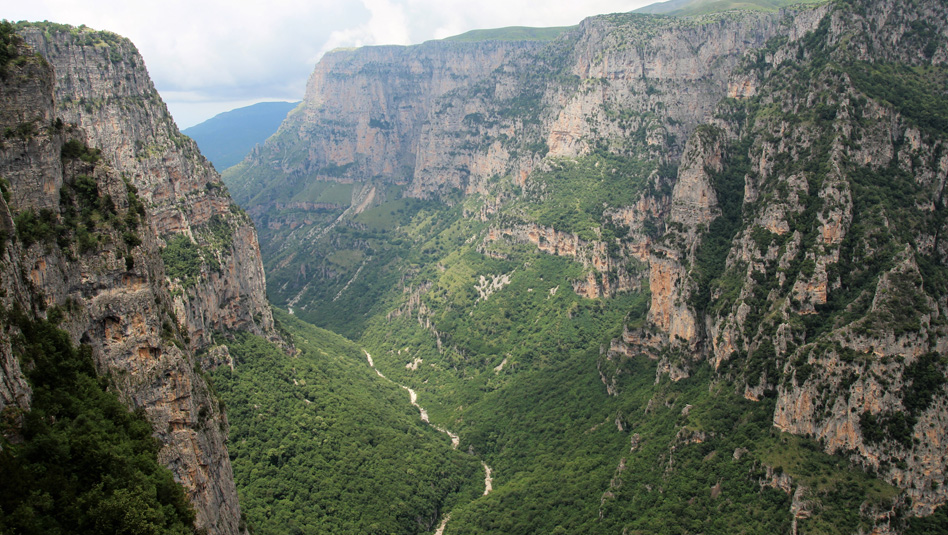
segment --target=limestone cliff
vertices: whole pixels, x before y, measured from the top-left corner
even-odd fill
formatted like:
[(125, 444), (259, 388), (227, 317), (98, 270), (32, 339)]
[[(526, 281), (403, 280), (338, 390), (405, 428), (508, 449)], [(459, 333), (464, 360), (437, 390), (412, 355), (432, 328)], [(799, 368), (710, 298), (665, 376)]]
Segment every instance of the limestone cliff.
[[(289, 116), (276, 134), (225, 175), (229, 188), (257, 222), (268, 248), (267, 257), (281, 259), (269, 265), (272, 297), (286, 303), (311, 295), (315, 286), (343, 285), (354, 274), (333, 269), (313, 269), (320, 255), (311, 245), (326, 236), (325, 229), (397, 195), (456, 202), (458, 195), (495, 195), (497, 177), (510, 177), (517, 187), (534, 188), (527, 178), (534, 172), (546, 172), (552, 160), (609, 153), (626, 160), (646, 161), (654, 169), (667, 166), (671, 171), (643, 174), (658, 194), (640, 195), (626, 203), (606, 206), (608, 220), (636, 237), (619, 247), (639, 257), (655, 232), (645, 233), (643, 225), (660, 230), (669, 202), (674, 169), (692, 130), (710, 117), (716, 103), (730, 93), (752, 90), (731, 87), (728, 76), (745, 52), (761, 45), (783, 29), (783, 14), (720, 14), (693, 20), (626, 14), (592, 17), (550, 41), (495, 40), (478, 42), (435, 41), (409, 47), (374, 47), (331, 52), (315, 67), (302, 106)], [(612, 295), (617, 289), (637, 286), (627, 278), (575, 281), (576, 289), (589, 296)], [(594, 278), (626, 263), (625, 254), (604, 260), (586, 275)], [(508, 195), (482, 214), (488, 216), (511, 199)], [(402, 185), (402, 190), (385, 189), (388, 184)], [(615, 245), (602, 240), (604, 250)]]
[(180, 133), (148, 76), (143, 60), (131, 42), (114, 34), (48, 25), (23, 28), (22, 35), (53, 66), (56, 76), (57, 115), (66, 123), (76, 124), (88, 132), (90, 144), (102, 151), (103, 156), (128, 177), (148, 206), (151, 226), (161, 246), (172, 236), (183, 234), (201, 249), (203, 264), (199, 274), (188, 280), (178, 280), (177, 273), (170, 273), (175, 291), (175, 309), (187, 327), (194, 348), (210, 345), (214, 331), (239, 329), (267, 335), (272, 334), (272, 318), (265, 292), (265, 280), (255, 231), (249, 219), (231, 200), (214, 168), (199, 152), (194, 142)]
[[(948, 500), (945, 482), (945, 353), (948, 348), (944, 186), (948, 169), (945, 99), (948, 53), (945, 6), (939, 3), (856, 0), (763, 13), (729, 12), (682, 18), (629, 14), (592, 17), (547, 43), (496, 42), (465, 45), (429, 43), (420, 47), (365, 49), (335, 53), (318, 66), (302, 109), (229, 178), (260, 222), (277, 220), (267, 237), (274, 245), (273, 273), (283, 282), (271, 292), (294, 304), (324, 306), (309, 289), (321, 285), (339, 288), (368, 271), (383, 239), (349, 216), (387, 199), (365, 195), (379, 184), (397, 184), (386, 195), (439, 200), (483, 224), (467, 240), (486, 258), (518, 262), (516, 245), (572, 259), (583, 267), (581, 277), (571, 281), (574, 293), (593, 300), (648, 288), (649, 310), (621, 329), (622, 335), (603, 347), (598, 371), (610, 395), (623, 396), (621, 377), (641, 356), (659, 361), (657, 381), (686, 378), (702, 365), (749, 400), (776, 399), (774, 427), (821, 441), (825, 451), (844, 454), (903, 490), (898, 507), (923, 516)], [(425, 311), (425, 324), (440, 340), (436, 292), (408, 290), (394, 309)], [(461, 64), (488, 57), (491, 68), (449, 68), (450, 85), (422, 65)], [(328, 181), (350, 184), (352, 203), (328, 208)], [(351, 244), (360, 261), (313, 260), (323, 250)], [(403, 288), (435, 288), (433, 278), (411, 280), (415, 265), (398, 280)], [(408, 234), (427, 259), (445, 244)], [(389, 232), (409, 223), (392, 209)], [(413, 72), (423, 79), (421, 94), (405, 82)]]
[[(536, 48), (535, 44), (518, 42), (456, 43), (435, 41), (412, 47), (385, 46), (333, 51), (324, 56), (309, 79), (303, 104), (292, 112), (275, 136), (265, 146), (254, 151), (230, 184), (237, 200), (248, 201), (260, 192), (263, 178), (278, 177), (281, 193), (298, 192), (315, 180), (351, 182), (373, 181), (403, 184), (411, 182), (418, 159), (424, 159), (431, 140), (426, 141), (424, 123), (446, 111), (438, 102), (441, 97), (484, 78), (515, 55)], [(276, 190), (268, 188), (260, 203), (272, 201)]]
[[(730, 82), (744, 88), (739, 100), (720, 103), (714, 122), (729, 139), (724, 145), (709, 145), (699, 128), (689, 142), (706, 158), (696, 176), (683, 156), (664, 239), (673, 252), (652, 260), (652, 287), (651, 325), (670, 339), (680, 335), (681, 323), (695, 327), (695, 349), (723, 376), (741, 378), (747, 399), (777, 396), (774, 424), (779, 429), (819, 439), (828, 452), (844, 452), (903, 489), (914, 514), (925, 515), (946, 501), (943, 441), (948, 434), (943, 411), (946, 396), (943, 358), (948, 335), (943, 323), (945, 297), (940, 279), (947, 259), (940, 237), (944, 228), (945, 130), (920, 115), (916, 105), (885, 94), (878, 84), (898, 84), (901, 92), (917, 81), (910, 69), (926, 69), (938, 81), (944, 76), (947, 32), (944, 7), (881, 1), (832, 6), (810, 22), (809, 31), (794, 31), (747, 59)], [(716, 212), (715, 202), (742, 192), (741, 206)], [(669, 360), (673, 378), (689, 374), (688, 360)], [(630, 355), (646, 352), (617, 341), (615, 349)], [(722, 246), (720, 260), (710, 260), (716, 238)]]
[[(0, 130), (6, 132), (0, 150), (0, 173), (4, 194), (0, 203), (3, 243), (0, 270), (3, 306), (58, 323), (75, 341), (92, 347), (98, 372), (129, 407), (143, 409), (161, 444), (159, 458), (186, 490), (197, 513), (196, 526), (210, 533), (239, 533), (240, 513), (226, 446), (227, 421), (200, 372), (201, 364), (193, 349), (208, 346), (212, 330), (243, 329), (269, 334), (272, 325), (263, 290), (263, 275), (254, 232), (247, 217), (231, 204), (215, 173), (186, 138), (179, 135), (148, 78), (140, 57), (128, 40), (103, 32), (44, 24), (21, 29), (26, 41), (18, 44), (18, 57), (0, 81)], [(10, 345), (17, 329), (5, 324), (0, 347), (1, 370), (0, 407), (8, 416), (30, 408), (30, 390)], [(161, 249), (176, 232), (196, 241), (208, 256), (203, 270), (182, 294), (182, 281), (170, 281)], [(212, 257), (221, 267), (208, 270)]]

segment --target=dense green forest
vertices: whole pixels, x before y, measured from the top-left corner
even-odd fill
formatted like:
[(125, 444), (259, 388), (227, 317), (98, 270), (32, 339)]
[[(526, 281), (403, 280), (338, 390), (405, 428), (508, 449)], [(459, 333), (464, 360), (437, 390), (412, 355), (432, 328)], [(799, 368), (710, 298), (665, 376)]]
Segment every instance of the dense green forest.
[(41, 535), (78, 533), (179, 534), (193, 532), (194, 513), (185, 494), (168, 469), (157, 463), (159, 445), (143, 412), (130, 412), (108, 387), (109, 378), (96, 375), (90, 346), (74, 347), (66, 332), (43, 320), (31, 320), (22, 311), (4, 311), (4, 324), (17, 326), (22, 333), (14, 338), (13, 345), (33, 389), (32, 409), (20, 415), (13, 411), (3, 413), (4, 436), (15, 429), (23, 440), (2, 440), (0, 457), (0, 533)]
[[(622, 376), (619, 396), (610, 396), (594, 371), (609, 340), (619, 336), (622, 324), (640, 322), (646, 313), (648, 293), (634, 292), (598, 300), (583, 299), (569, 289), (569, 280), (583, 273), (574, 262), (516, 245), (495, 244), (489, 257), (464, 247), (454, 248), (429, 269), (420, 268), (418, 276), (434, 281), (424, 296), (438, 314), (431, 317), (438, 336), (407, 315), (370, 322), (361, 339), (384, 374), (421, 392), (433, 421), (460, 433), (462, 450), (471, 450), (494, 468), (494, 493), (455, 507), (446, 533), (694, 533), (757, 533), (789, 529), (791, 495), (773, 483), (784, 473), (810, 488), (808, 496), (820, 503), (819, 510), (798, 524), (803, 533), (851, 533), (871, 526), (857, 511), (890, 505), (897, 491), (853, 466), (847, 459), (823, 454), (818, 443), (775, 431), (771, 424), (773, 400), (755, 403), (736, 395), (737, 385), (715, 379), (706, 367), (690, 378), (675, 383), (666, 377), (656, 384), (656, 361), (635, 358)], [(510, 273), (510, 283), (485, 299), (479, 299), (469, 284), (481, 274)], [(426, 243), (456, 243), (457, 228), (470, 224), (460, 219)], [(504, 254), (518, 258), (516, 262), (500, 259)]]
[(240, 334), (227, 344), (234, 361), (233, 370), (224, 365), (211, 374), (212, 382), (226, 408), (231, 428), (229, 448), (242, 509), (255, 534), (331, 533), (402, 534), (429, 532), (445, 512), (476, 497), (483, 489), (483, 471), (475, 456), (452, 449), (449, 437), (422, 423), (405, 390), (373, 372), (359, 346), (333, 333), (313, 327), (289, 315), (277, 313), (287, 338), (295, 347), (290, 356), (279, 347), (254, 335)]
[[(657, 362), (638, 358), (626, 364), (617, 396), (609, 395), (595, 370), (609, 341), (621, 335), (623, 325), (641, 325), (647, 311), (648, 291), (623, 292), (610, 299), (584, 299), (571, 290), (571, 281), (585, 277), (584, 267), (574, 261), (538, 251), (534, 246), (502, 240), (485, 244), (468, 238), (485, 230), (485, 224), (461, 215), (476, 210), (481, 199), (471, 198), (454, 207), (410, 200), (389, 201), (360, 214), (332, 237), (335, 247), (325, 261), (362, 273), (347, 284), (318, 289), (327, 306), (300, 311), (328, 326), (339, 326), (363, 345), (386, 376), (417, 391), (434, 424), (460, 433), (460, 449), (494, 469), (494, 492), (479, 497), (482, 471), (469, 467), (465, 477), (472, 489), (439, 512), (452, 511), (446, 533), (614, 533), (619, 532), (690, 533), (700, 528), (709, 533), (754, 533), (789, 530), (792, 495), (779, 486), (783, 474), (806, 486), (806, 500), (820, 505), (797, 524), (803, 533), (849, 533), (870, 527), (859, 508), (885, 508), (896, 495), (895, 489), (853, 466), (845, 457), (824, 455), (818, 443), (776, 431), (771, 424), (773, 399), (753, 403), (736, 394), (739, 385), (715, 379), (706, 367), (687, 380), (655, 382)], [(247, 416), (234, 416), (248, 405), (275, 406), (243, 399), (239, 410), (218, 377), (232, 374), (225, 368), (214, 375), (228, 406), (235, 438)], [(386, 383), (370, 372), (357, 345), (348, 345), (346, 361), (382, 389)], [(576, 184), (601, 173), (592, 165), (548, 178)], [(240, 487), (247, 493), (242, 462), (243, 438), (231, 447)], [(388, 403), (401, 408), (417, 426), (417, 418), (403, 391)], [(502, 216), (515, 223), (545, 215), (515, 208)], [(491, 295), (481, 295), (476, 288), (479, 278), (503, 283)], [(596, 190), (589, 190), (584, 220), (595, 222)], [(419, 294), (426, 309), (410, 304), (412, 291)], [(719, 274), (723, 260), (715, 257), (707, 267)], [(305, 325), (283, 317), (290, 332)], [(374, 263), (359, 246), (372, 243)], [(398, 273), (410, 274), (413, 284), (397, 282)], [(288, 372), (279, 384), (285, 385), (299, 376)], [(294, 394), (296, 406), (306, 411), (307, 403)], [(241, 495), (245, 508), (251, 508), (250, 495)], [(272, 453), (275, 443), (256, 446)], [(380, 296), (360, 305), (367, 294)], [(608, 187), (600, 195), (615, 195)]]

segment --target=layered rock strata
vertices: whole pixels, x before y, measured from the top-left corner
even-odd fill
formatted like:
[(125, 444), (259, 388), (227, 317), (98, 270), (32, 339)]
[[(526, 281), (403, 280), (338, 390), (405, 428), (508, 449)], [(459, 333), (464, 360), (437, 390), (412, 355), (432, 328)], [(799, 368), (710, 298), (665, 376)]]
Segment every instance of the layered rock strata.
[[(0, 81), (0, 130), (10, 133), (0, 146), (0, 176), (4, 177), (0, 207), (4, 245), (0, 258), (0, 282), (4, 309), (18, 308), (36, 317), (58, 321), (76, 343), (91, 345), (98, 371), (130, 408), (142, 408), (162, 446), (158, 457), (185, 489), (196, 511), (196, 527), (211, 533), (239, 533), (240, 511), (226, 447), (227, 422), (200, 371), (194, 349), (209, 346), (212, 332), (241, 329), (263, 334), (272, 334), (272, 321), (264, 293), (264, 280), (255, 233), (246, 216), (232, 205), (217, 176), (191, 142), (178, 133), (131, 42), (110, 33), (44, 24), (21, 29), (26, 41), (19, 44), (18, 57)], [(29, 409), (31, 391), (10, 345), (16, 329), (7, 325), (0, 340), (1, 377), (0, 408), (10, 416)], [(184, 234), (206, 254), (202, 271), (185, 288), (180, 280), (171, 281), (160, 250), (174, 234)]]
[(248, 217), (234, 205), (213, 166), (201, 155), (194, 141), (180, 133), (148, 76), (143, 60), (131, 41), (107, 32), (38, 25), (22, 30), (23, 37), (53, 66), (56, 76), (57, 116), (68, 124), (76, 124), (88, 133), (90, 144), (101, 150), (104, 157), (129, 178), (147, 205), (152, 229), (162, 246), (171, 235), (183, 234), (203, 251), (202, 272), (191, 280), (171, 280), (176, 289), (175, 309), (185, 323), (195, 349), (209, 346), (215, 331), (238, 329), (272, 336), (272, 317), (266, 297), (264, 276), (256, 233)]

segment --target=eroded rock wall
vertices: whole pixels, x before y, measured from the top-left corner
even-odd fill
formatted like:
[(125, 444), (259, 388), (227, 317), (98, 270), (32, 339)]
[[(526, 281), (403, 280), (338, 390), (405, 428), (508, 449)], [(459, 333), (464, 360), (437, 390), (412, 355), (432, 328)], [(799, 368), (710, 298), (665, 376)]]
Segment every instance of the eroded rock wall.
[(203, 251), (204, 261), (201, 274), (192, 281), (171, 280), (176, 287), (176, 310), (186, 324), (193, 346), (199, 348), (209, 346), (214, 331), (237, 329), (273, 336), (272, 316), (266, 297), (264, 275), (255, 231), (249, 219), (232, 201), (213, 166), (200, 154), (195, 143), (180, 133), (148, 76), (143, 60), (132, 43), (126, 39), (108, 32), (39, 25), (23, 29), (22, 36), (53, 66), (56, 77), (57, 116), (68, 124), (75, 124), (86, 131), (91, 145), (101, 150), (104, 157), (131, 181), (147, 205), (151, 227), (160, 246), (176, 234), (184, 234)]
[[(948, 30), (943, 6), (868, 1), (810, 11), (780, 41), (750, 57), (728, 83), (753, 119), (735, 121), (735, 101), (722, 101), (712, 121), (724, 144), (708, 143), (700, 127), (688, 142), (704, 160), (696, 167), (686, 147), (674, 189), (663, 246), (672, 250), (652, 256), (652, 303), (647, 327), (614, 342), (612, 355), (661, 355), (670, 365), (661, 370), (675, 379), (686, 375), (694, 362), (655, 350), (656, 330), (660, 349), (695, 332), (693, 352), (725, 376), (743, 381), (747, 399), (776, 396), (775, 427), (819, 440), (828, 452), (847, 454), (903, 490), (913, 514), (925, 515), (946, 501), (944, 440), (948, 434), (943, 409), (948, 393), (944, 383), (945, 298), (939, 277), (947, 258), (939, 236), (944, 231), (945, 133), (914, 116), (914, 105), (884, 97), (876, 84), (912, 84), (911, 68), (943, 74)], [(710, 236), (707, 226), (723, 215), (714, 207), (723, 192), (707, 174), (733, 170), (742, 157), (743, 202), (722, 269), (710, 283), (701, 282), (703, 264), (694, 254)], [(699, 310), (689, 305), (688, 296), (706, 283), (709, 300)], [(904, 71), (877, 74), (884, 61), (902, 61)], [(614, 390), (614, 380), (606, 374), (603, 381)]]
[[(4, 179), (0, 211), (3, 245), (0, 255), (0, 299), (5, 310), (17, 308), (34, 317), (56, 321), (77, 343), (91, 345), (98, 371), (130, 408), (143, 408), (160, 443), (159, 461), (169, 467), (196, 507), (196, 527), (211, 533), (239, 533), (240, 511), (226, 447), (227, 422), (200, 371), (201, 365), (192, 348), (208, 345), (211, 330), (244, 329), (265, 334), (271, 329), (255, 235), (247, 217), (233, 208), (215, 173), (186, 139), (177, 147), (170, 136), (177, 132), (155, 91), (132, 44), (116, 36), (87, 29), (27, 27), (26, 39), (41, 46), (43, 56), (21, 41), (20, 58), (0, 81), (0, 131), (15, 132), (0, 144), (0, 174)], [(203, 277), (190, 294), (180, 295), (180, 281), (170, 282), (160, 253), (165, 238), (177, 231), (206, 241), (208, 223), (219, 215), (233, 244), (214, 251), (223, 269)], [(30, 389), (10, 344), (17, 330), (6, 324), (0, 339), (0, 408), (10, 417), (29, 409)], [(181, 227), (169, 228), (168, 221), (178, 221)]]

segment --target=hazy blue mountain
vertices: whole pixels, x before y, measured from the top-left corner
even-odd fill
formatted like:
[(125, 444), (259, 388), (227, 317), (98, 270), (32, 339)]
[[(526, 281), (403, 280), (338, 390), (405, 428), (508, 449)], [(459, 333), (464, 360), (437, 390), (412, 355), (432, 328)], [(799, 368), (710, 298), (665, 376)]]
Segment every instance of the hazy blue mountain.
[(196, 141), (201, 151), (214, 165), (220, 171), (239, 163), (255, 145), (264, 141), (277, 130), (289, 111), (296, 107), (299, 102), (264, 102), (218, 114), (209, 120), (181, 131)]

